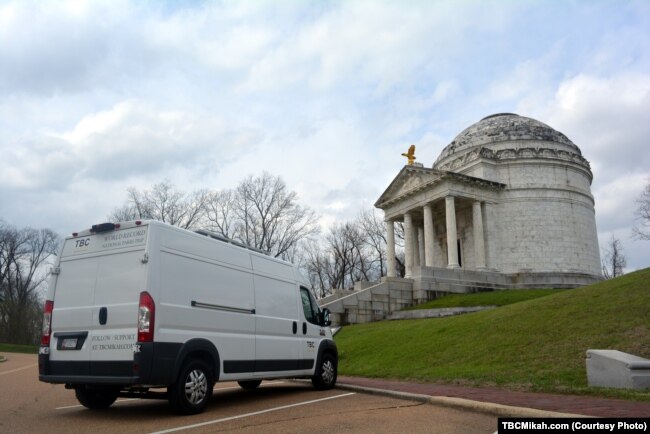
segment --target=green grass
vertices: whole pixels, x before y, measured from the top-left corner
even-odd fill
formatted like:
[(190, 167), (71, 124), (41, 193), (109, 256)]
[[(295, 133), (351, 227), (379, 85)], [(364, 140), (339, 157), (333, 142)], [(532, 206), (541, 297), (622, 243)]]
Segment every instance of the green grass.
[(410, 307), (404, 310), (428, 309), (437, 308), (460, 307), (483, 306), (501, 306), (534, 299), (559, 293), (564, 290), (556, 289), (526, 289), (522, 290), (515, 289), (511, 290), (501, 290), (468, 294), (452, 294), (415, 306)]
[(594, 394), (650, 400), (650, 392), (619, 392), (603, 389), (587, 389), (585, 355), (587, 349), (616, 349), (650, 359), (650, 269), (645, 269), (611, 280), (580, 288), (563, 291), (537, 299), (519, 302), (492, 310), (452, 317), (417, 320), (389, 321), (344, 327), (336, 337), (340, 358), (339, 371), (344, 375), (406, 379), (420, 381), (499, 386), (519, 390)]
[(0, 353), (12, 352), (15, 353), (29, 353), (38, 354), (38, 346), (34, 345), (26, 345), (10, 344), (0, 343)]

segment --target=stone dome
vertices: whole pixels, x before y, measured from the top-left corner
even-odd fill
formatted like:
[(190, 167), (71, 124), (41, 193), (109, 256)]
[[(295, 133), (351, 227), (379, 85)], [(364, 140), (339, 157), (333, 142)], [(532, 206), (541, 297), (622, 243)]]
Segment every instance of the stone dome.
[(557, 148), (582, 156), (581, 151), (574, 143), (563, 134), (543, 123), (534, 119), (511, 113), (499, 113), (485, 117), (478, 122), (470, 126), (457, 135), (451, 143), (445, 147), (432, 167), (436, 168), (444, 160), (464, 154), (471, 149), (483, 147), (495, 149), (502, 148), (505, 143), (519, 142), (528, 147), (535, 147), (534, 141), (544, 142), (545, 148), (552, 144)]

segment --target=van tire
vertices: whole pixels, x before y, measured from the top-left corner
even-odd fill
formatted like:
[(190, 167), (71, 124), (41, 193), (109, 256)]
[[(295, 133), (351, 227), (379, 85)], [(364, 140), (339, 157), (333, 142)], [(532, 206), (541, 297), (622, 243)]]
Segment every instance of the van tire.
[(239, 386), (244, 389), (247, 390), (253, 390), (257, 388), (258, 388), (261, 383), (261, 380), (248, 380), (244, 381), (238, 381)]
[(325, 353), (320, 359), (320, 361), (316, 368), (315, 374), (312, 378), (312, 385), (318, 390), (326, 390), (331, 389), (335, 386), (337, 377), (337, 361), (335, 357), (329, 353)]
[(174, 410), (181, 414), (187, 415), (202, 413), (211, 399), (214, 383), (212, 370), (204, 361), (197, 359), (191, 359), (183, 366), (175, 383), (168, 387), (168, 397), (170, 404)]
[(85, 407), (92, 410), (105, 409), (111, 406), (116, 401), (118, 393), (118, 391), (87, 388), (84, 386), (80, 386), (75, 389), (76, 399)]

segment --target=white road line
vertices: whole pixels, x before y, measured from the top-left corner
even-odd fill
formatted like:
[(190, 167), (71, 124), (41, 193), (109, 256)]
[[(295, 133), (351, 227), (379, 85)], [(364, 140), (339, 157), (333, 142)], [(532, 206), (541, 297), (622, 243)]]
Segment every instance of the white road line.
[(0, 372), (0, 376), (4, 375), (18, 371), (31, 368), (37, 366), (38, 364), (39, 363), (35, 363), (30, 365), (3, 372)]
[(236, 389), (241, 389), (241, 387), (239, 386), (230, 386), (232, 387), (215, 388), (212, 390), (216, 392), (217, 391), (227, 390)]
[[(228, 387), (216, 387), (212, 390), (216, 391), (214, 392), (218, 391), (236, 389), (243, 389), (239, 386), (232, 386)], [(263, 382), (262, 384), (264, 385), (268, 385), (281, 384), (286, 383), (283, 381), (272, 381), (267, 382)]]
[(183, 426), (155, 432), (150, 434), (161, 434), (190, 429), (204, 426), (233, 420), (262, 414), (281, 410), (315, 403), (338, 398), (354, 395), (356, 393), (352, 392), (344, 394), (299, 403), (281, 406), (259, 411), (218, 419), (196, 424)]
[[(55, 410), (69, 409), (72, 408), (83, 407), (82, 405), (78, 404), (79, 405), (75, 405), (60, 407), (55, 408)], [(118, 403), (129, 401), (140, 400), (140, 398), (129, 398), (125, 399), (120, 399), (115, 402)]]

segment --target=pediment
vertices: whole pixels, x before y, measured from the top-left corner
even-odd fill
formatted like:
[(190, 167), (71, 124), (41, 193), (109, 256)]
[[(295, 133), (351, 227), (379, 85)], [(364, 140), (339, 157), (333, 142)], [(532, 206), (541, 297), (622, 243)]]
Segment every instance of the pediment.
[(419, 190), (439, 179), (443, 176), (444, 172), (433, 169), (410, 165), (407, 165), (402, 169), (375, 203), (375, 207), (382, 208), (382, 204), (386, 203), (405, 195)]

